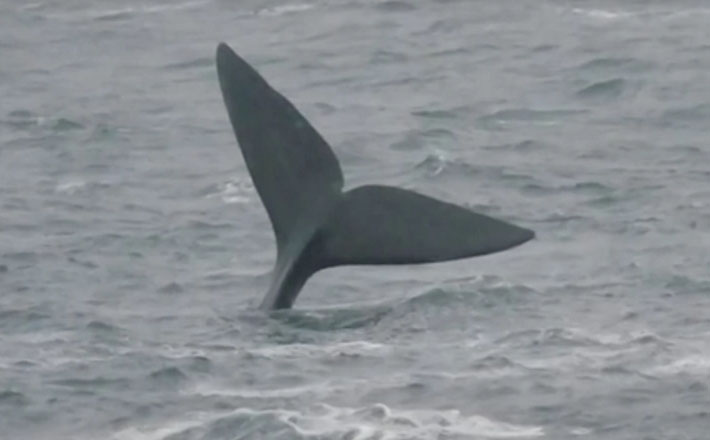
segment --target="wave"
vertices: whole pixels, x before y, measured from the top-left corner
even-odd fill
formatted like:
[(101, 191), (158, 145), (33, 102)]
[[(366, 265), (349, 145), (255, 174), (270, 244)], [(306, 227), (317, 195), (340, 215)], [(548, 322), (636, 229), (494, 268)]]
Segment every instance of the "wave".
[(148, 377), (150, 384), (171, 389), (185, 382), (188, 378), (186, 374), (176, 367), (166, 367), (161, 369), (151, 372)]
[(212, 185), (203, 189), (199, 194), (207, 198), (219, 198), (226, 204), (241, 204), (250, 203), (256, 192), (253, 183), (250, 179), (240, 179), (235, 177), (217, 185)]
[(704, 103), (686, 107), (679, 107), (667, 110), (662, 113), (660, 122), (664, 125), (678, 125), (683, 126), (687, 124), (690, 125), (697, 125), (702, 124), (703, 129), (710, 116), (710, 103)]
[(626, 81), (622, 78), (615, 78), (613, 79), (597, 82), (577, 91), (576, 95), (581, 98), (586, 99), (610, 99), (620, 97), (623, 93), (626, 87)]
[(618, 10), (614, 11), (610, 10), (594, 9), (590, 9), (574, 8), (570, 11), (575, 14), (585, 16), (591, 18), (603, 20), (614, 20), (632, 17), (637, 14), (631, 12)]
[(464, 106), (459, 107), (444, 109), (422, 110), (416, 110), (411, 112), (412, 115), (423, 118), (439, 120), (446, 119), (456, 119), (471, 111), (470, 107)]
[(438, 128), (436, 129), (412, 130), (406, 133), (403, 138), (396, 141), (390, 145), (390, 149), (402, 151), (418, 150), (427, 146), (450, 145), (456, 141), (456, 135), (451, 131), (446, 129)]
[(189, 60), (173, 63), (165, 65), (164, 68), (171, 70), (179, 70), (186, 69), (207, 67), (212, 68), (214, 64), (214, 61), (212, 57), (200, 57)]
[(21, 407), (26, 406), (30, 403), (30, 399), (24, 394), (10, 389), (0, 390), (0, 409), (4, 406), (9, 407)]
[(513, 109), (506, 109), (487, 114), (477, 118), (477, 121), (482, 129), (502, 129), (509, 125), (518, 124), (547, 126), (556, 125), (579, 115), (588, 113), (588, 110), (572, 109), (558, 109), (542, 110), (526, 108), (517, 108)]
[(655, 376), (696, 375), (702, 377), (706, 377), (707, 373), (710, 369), (710, 356), (696, 355), (689, 355), (678, 359), (674, 359), (667, 363), (649, 368), (646, 372)]
[(504, 144), (490, 145), (481, 147), (487, 150), (508, 150), (513, 151), (517, 153), (529, 153), (546, 149), (548, 146), (545, 142), (532, 139), (526, 139), (521, 141)]
[(30, 111), (24, 110), (15, 110), (8, 113), (7, 118), (0, 119), (0, 123), (17, 130), (30, 129), (36, 127), (48, 127), (51, 131), (60, 132), (85, 129), (84, 125), (76, 121), (63, 117), (47, 117), (38, 115)]
[[(268, 317), (289, 328), (299, 330), (298, 334), (302, 335), (302, 330), (325, 332), (370, 328), (382, 325), (387, 326), (408, 320), (410, 316), (425, 313), (431, 310), (450, 309), (451, 307), (468, 309), (480, 307), (489, 308), (524, 301), (527, 296), (533, 294), (535, 290), (527, 286), (507, 283), (495, 276), (484, 276), (449, 281), (446, 287), (439, 287), (421, 292), (404, 299), (397, 299), (371, 304), (345, 305), (315, 309), (297, 309), (271, 312)], [(295, 350), (306, 349), (299, 345), (303, 340), (278, 340), (281, 342), (296, 346)], [(279, 339), (283, 337), (283, 332), (278, 332)], [(323, 350), (331, 350), (326, 346)]]
[[(0, 310), (0, 329), (7, 334), (14, 332), (35, 332), (40, 325), (47, 323), (52, 320), (52, 315), (41, 307), (36, 306), (25, 309), (10, 309)], [(4, 254), (3, 257), (10, 259), (11, 254)], [(31, 253), (33, 259), (37, 254)]]
[(698, 294), (705, 295), (710, 293), (710, 279), (700, 279), (684, 275), (674, 275), (665, 282), (665, 287), (675, 294), (682, 294), (691, 295)]
[(116, 9), (90, 11), (86, 13), (89, 18), (98, 21), (115, 21), (127, 19), (137, 15), (161, 13), (171, 11), (177, 11), (186, 9), (190, 9), (205, 5), (209, 2), (205, 0), (192, 1), (181, 3), (169, 3), (161, 5), (127, 7)]
[(653, 66), (651, 62), (630, 57), (596, 57), (579, 65), (575, 68), (581, 73), (606, 73), (622, 71), (636, 73), (648, 70)]
[(256, 13), (257, 15), (268, 16), (277, 16), (302, 12), (315, 8), (315, 4), (301, 3), (297, 3), (295, 4), (290, 4), (259, 9)]
[(374, 3), (376, 8), (381, 11), (388, 12), (407, 12), (411, 11), (416, 10), (416, 6), (408, 2), (397, 0), (387, 0), (383, 1), (378, 1)]
[(487, 439), (534, 438), (543, 436), (545, 432), (541, 426), (519, 425), (495, 420), (479, 415), (466, 415), (457, 410), (416, 410), (394, 409), (380, 403), (361, 407), (342, 407), (320, 404), (302, 410), (241, 408), (232, 412), (215, 416), (197, 415), (190, 421), (170, 422), (158, 427), (135, 427), (126, 429), (112, 436), (116, 440), (140, 438), (145, 440), (172, 439), (178, 438), (182, 440), (228, 438), (246, 440), (268, 438), (282, 438), (312, 440), (331, 438), (357, 440), (384, 440), (428, 438), (474, 438)]
[(578, 348), (587, 348), (595, 350), (601, 349), (616, 353), (627, 350), (635, 350), (643, 346), (660, 349), (667, 347), (669, 343), (656, 335), (647, 332), (626, 335), (611, 333), (592, 333), (580, 328), (563, 328), (535, 329), (523, 330), (512, 332), (496, 340), (494, 345), (499, 346), (506, 345), (520, 347), (531, 347)]
[(591, 195), (605, 195), (611, 193), (614, 189), (602, 183), (593, 181), (587, 181), (583, 182), (578, 182), (570, 184), (556, 186), (542, 185), (537, 183), (525, 185), (522, 189), (525, 193), (532, 195), (539, 195), (558, 194), (563, 192), (567, 192), (582, 195), (586, 194)]
[(374, 326), (382, 319), (391, 312), (392, 306), (384, 303), (371, 305), (347, 306), (309, 310), (301, 309), (271, 312), (271, 317), (282, 324), (303, 330), (324, 331), (330, 331), (368, 327)]
[(247, 350), (248, 355), (270, 359), (297, 358), (305, 358), (358, 357), (365, 357), (382, 354), (389, 351), (389, 346), (382, 344), (362, 340), (360, 341), (351, 341), (325, 345), (321, 344), (305, 344), (299, 343), (283, 345), (267, 346)]
[(436, 152), (426, 156), (423, 160), (415, 165), (413, 169), (424, 171), (427, 176), (441, 178), (443, 177), (484, 178), (488, 181), (527, 182), (533, 182), (535, 177), (525, 174), (521, 174), (509, 171), (509, 167), (493, 165), (473, 165), (460, 158), (449, 159), (444, 152)]
[(526, 296), (535, 293), (534, 289), (523, 285), (515, 285), (506, 283), (496, 277), (488, 277), (484, 276), (478, 281), (473, 283), (467, 282), (454, 287), (440, 288), (435, 288), (409, 298), (397, 306), (397, 309), (426, 308), (434, 307), (438, 308), (446, 306), (451, 307), (459, 307), (463, 305), (491, 307), (497, 304), (507, 304), (521, 300)]

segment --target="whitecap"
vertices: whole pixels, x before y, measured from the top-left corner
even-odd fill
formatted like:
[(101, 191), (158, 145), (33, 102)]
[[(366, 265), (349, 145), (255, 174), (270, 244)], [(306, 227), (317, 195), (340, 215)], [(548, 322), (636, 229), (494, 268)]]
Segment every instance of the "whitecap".
[(87, 186), (87, 182), (82, 180), (73, 180), (58, 184), (55, 188), (55, 191), (59, 193), (73, 194), (80, 190), (81, 190)]
[(45, 4), (42, 2), (33, 2), (24, 5), (19, 9), (24, 10), (37, 10), (42, 8)]
[(60, 13), (48, 15), (48, 18), (64, 20), (83, 20), (87, 19), (91, 20), (104, 21), (123, 20), (139, 14), (152, 14), (164, 12), (170, 12), (196, 8), (209, 3), (209, 0), (197, 0), (180, 3), (168, 3), (159, 5), (147, 6), (126, 6), (117, 8), (105, 9), (93, 9), (83, 10), (78, 13)]
[(180, 420), (167, 423), (165, 426), (157, 427), (133, 427), (127, 428), (116, 433), (111, 438), (114, 440), (155, 440), (164, 439), (176, 434), (201, 426), (200, 421), (184, 421)]
[[(150, 440), (182, 435), (188, 431), (208, 436), (211, 430), (218, 429), (223, 435), (226, 429), (234, 429), (234, 436), (248, 428), (253, 432), (258, 432), (261, 438), (267, 438), (288, 432), (295, 434), (294, 438), (340, 438), (354, 440), (384, 440), (438, 438), (518, 439), (542, 437), (545, 433), (542, 426), (520, 425), (494, 420), (481, 415), (464, 415), (458, 410), (400, 410), (379, 403), (363, 407), (339, 407), (321, 404), (299, 411), (278, 409), (270, 410), (259, 410), (248, 408), (241, 408), (231, 412), (214, 415), (196, 414), (191, 421), (171, 421), (157, 427), (130, 427), (114, 435), (115, 440), (133, 439)], [(248, 435), (240, 438), (257, 438)]]
[(173, 4), (175, 3), (168, 3), (161, 5), (150, 6), (146, 6), (142, 7), (141, 11), (145, 13), (156, 13), (164, 11), (176, 11), (196, 8), (205, 5), (210, 2), (207, 0), (197, 0), (195, 1), (188, 1), (188, 2)]
[(270, 16), (277, 16), (292, 13), (302, 12), (311, 9), (316, 6), (312, 4), (303, 4), (294, 4), (278, 6), (264, 8), (257, 11), (257, 15)]
[(242, 180), (234, 178), (218, 185), (217, 186), (214, 192), (207, 194), (207, 198), (219, 197), (225, 204), (242, 204), (249, 203), (251, 199), (251, 196), (255, 191), (253, 184), (249, 179)]
[(635, 14), (625, 11), (614, 11), (598, 9), (591, 9), (573, 8), (572, 13), (585, 16), (596, 19), (603, 20), (614, 20), (631, 17)]
[(421, 168), (425, 169), (430, 176), (437, 176), (441, 174), (446, 168), (450, 161), (446, 152), (436, 149), (424, 159), (421, 163), (417, 164), (417, 168)]
[(296, 431), (305, 436), (323, 438), (347, 438), (365, 440), (375, 439), (388, 440), (407, 438), (451, 438), (464, 437), (500, 439), (501, 438), (530, 438), (542, 436), (544, 432), (543, 427), (517, 425), (493, 420), (480, 415), (463, 415), (459, 410), (403, 410), (393, 409), (383, 404), (379, 403), (361, 408), (337, 407), (323, 404), (319, 406), (318, 411), (307, 412), (296, 417), (280, 418), (283, 422), (292, 426)]
[(343, 342), (329, 345), (297, 344), (279, 345), (268, 347), (263, 347), (249, 350), (249, 354), (267, 358), (295, 358), (333, 357), (346, 356), (371, 355), (375, 353), (380, 353), (388, 349), (386, 345), (364, 341), (352, 341), (350, 342)]
[(345, 387), (341, 385), (335, 385), (329, 381), (325, 381), (318, 383), (309, 383), (302, 385), (268, 389), (270, 388), (247, 388), (229, 389), (217, 384), (209, 384), (207, 383), (199, 384), (185, 391), (185, 394), (191, 395), (208, 396), (235, 397), (245, 399), (286, 399), (298, 397), (309, 396), (311, 400), (315, 397), (321, 396), (332, 393)]
[(678, 359), (674, 360), (666, 364), (656, 366), (646, 370), (646, 373), (653, 375), (672, 376), (680, 374), (687, 374), (700, 375), (704, 376), (710, 374), (710, 357), (699, 355), (691, 355)]

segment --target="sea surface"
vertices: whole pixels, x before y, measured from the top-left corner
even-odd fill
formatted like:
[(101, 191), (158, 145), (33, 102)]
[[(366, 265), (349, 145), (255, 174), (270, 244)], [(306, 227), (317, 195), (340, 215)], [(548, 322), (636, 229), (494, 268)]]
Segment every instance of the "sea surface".
[[(550, 439), (707, 440), (710, 427), (710, 9), (706, 1), (440, 0), (349, 0), (229, 1), (225, 0), (27, 1), (0, 0), (0, 439), (219, 440), (379, 440)], [(337, 268), (319, 273), (304, 288), (293, 310), (268, 314), (258, 310), (276, 253), (270, 224), (247, 171), (226, 116), (216, 76), (214, 53), (219, 41), (227, 42), (305, 114), (339, 156), (348, 188), (371, 182), (405, 187), (534, 229), (537, 239), (513, 250), (479, 258), (422, 266)]]

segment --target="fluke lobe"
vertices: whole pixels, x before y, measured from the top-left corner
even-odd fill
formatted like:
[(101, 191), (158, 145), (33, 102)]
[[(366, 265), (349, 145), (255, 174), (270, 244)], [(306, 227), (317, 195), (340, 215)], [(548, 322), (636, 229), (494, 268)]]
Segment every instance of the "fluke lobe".
[(266, 209), (274, 230), (277, 246), (277, 258), (269, 289), (260, 307), (264, 309), (290, 308), (307, 279), (318, 270), (339, 265), (411, 264), (444, 261), (494, 253), (519, 245), (533, 238), (533, 231), (401, 188), (375, 185), (362, 186), (343, 192), (343, 176), (337, 159), (330, 146), (290, 102), (267, 83), (257, 71), (236, 54), (225, 43), (220, 43), (216, 54), (217, 70), (222, 93), (231, 123), (256, 189)]

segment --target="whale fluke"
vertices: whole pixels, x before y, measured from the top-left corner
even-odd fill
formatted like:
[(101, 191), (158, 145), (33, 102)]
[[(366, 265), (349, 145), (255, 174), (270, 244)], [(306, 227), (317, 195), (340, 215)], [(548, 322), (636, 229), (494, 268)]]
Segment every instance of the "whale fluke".
[(261, 305), (265, 309), (290, 308), (308, 278), (318, 270), (339, 265), (411, 264), (444, 261), (488, 254), (508, 249), (534, 238), (533, 231), (404, 189), (377, 185), (367, 185), (343, 192), (343, 175), (336, 157), (330, 146), (290, 102), (270, 86), (255, 70), (224, 43), (219, 43), (216, 56), (219, 81), (229, 117), (256, 189), (266, 209), (274, 230), (277, 246), (277, 259), (270, 287)]

